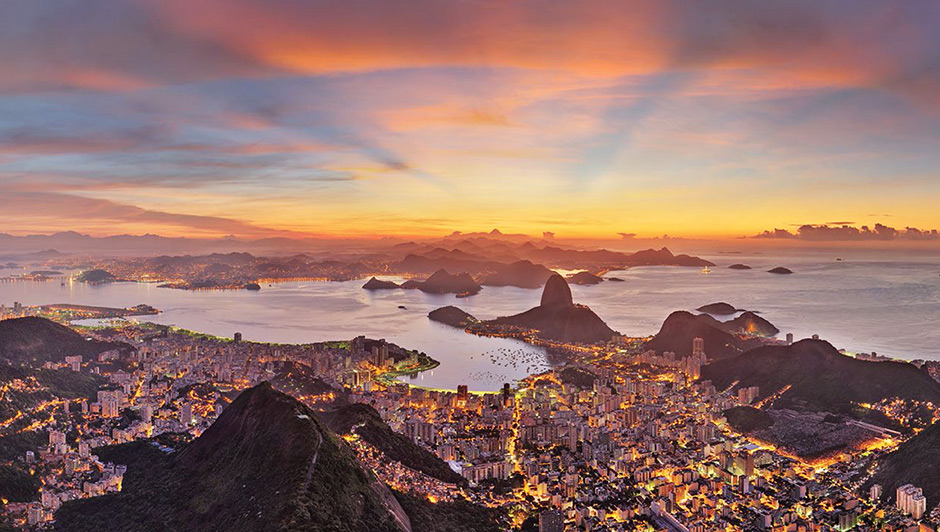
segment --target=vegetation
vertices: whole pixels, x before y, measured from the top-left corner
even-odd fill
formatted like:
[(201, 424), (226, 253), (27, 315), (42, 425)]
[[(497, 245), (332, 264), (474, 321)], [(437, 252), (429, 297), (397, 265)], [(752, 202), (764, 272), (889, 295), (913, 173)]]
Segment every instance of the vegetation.
[(749, 433), (766, 429), (774, 424), (774, 420), (771, 415), (761, 410), (747, 406), (737, 406), (724, 411), (723, 414), (733, 428), (738, 431), (744, 433)]
[(28, 471), (15, 464), (9, 465), (0, 465), (0, 498), (13, 502), (28, 502), (36, 499), (39, 488), (41, 484), (40, 480)]
[(922, 488), (930, 506), (940, 498), (940, 424), (934, 424), (899, 446), (896, 450), (881, 459), (874, 475), (868, 484), (881, 483), (887, 498), (894, 499), (896, 488), (909, 483)]
[(102, 352), (114, 349), (133, 349), (126, 344), (87, 340), (72, 329), (43, 318), (34, 317), (0, 320), (0, 358), (14, 364), (31, 364), (37, 366), (49, 361), (59, 362), (69, 355), (96, 356)]
[(77, 532), (100, 530), (105, 522), (107, 530), (168, 532), (178, 530), (231, 531), (300, 531), (327, 530), (339, 532), (398, 531), (391, 511), (401, 509), (391, 496), (391, 507), (372, 475), (360, 468), (350, 447), (322, 427), (308, 408), (265, 383), (242, 393), (207, 431), (179, 451), (167, 455), (145, 441), (99, 450), (101, 457), (129, 465), (121, 493), (65, 503), (56, 515), (56, 529)]
[(426, 498), (410, 493), (403, 493), (395, 491), (394, 495), (410, 518), (413, 531), (418, 532), (497, 532), (505, 529), (501, 524), (504, 517), (501, 511), (463, 501), (430, 503)]
[(594, 373), (585, 369), (572, 366), (567, 366), (560, 371), (559, 372), (559, 377), (562, 382), (587, 389), (592, 388), (597, 377)]
[(381, 451), (390, 459), (400, 462), (404, 465), (445, 482), (460, 484), (466, 483), (465, 479), (449, 467), (444, 461), (418, 445), (409, 438), (392, 430), (381, 418), (376, 410), (368, 405), (356, 403), (328, 412), (318, 414), (326, 423), (331, 430), (340, 434), (348, 434), (354, 430), (361, 438)]
[(775, 408), (787, 407), (808, 408), (822, 411), (851, 413), (853, 404), (862, 403), (876, 403), (885, 398), (897, 398), (940, 403), (940, 385), (927, 374), (910, 364), (899, 362), (869, 362), (842, 355), (829, 343), (817, 340), (804, 340), (789, 346), (766, 346), (755, 349), (733, 358), (713, 362), (702, 369), (702, 379), (712, 381), (720, 390), (739, 380), (738, 387), (759, 386), (761, 395), (768, 396), (790, 386), (774, 403)]

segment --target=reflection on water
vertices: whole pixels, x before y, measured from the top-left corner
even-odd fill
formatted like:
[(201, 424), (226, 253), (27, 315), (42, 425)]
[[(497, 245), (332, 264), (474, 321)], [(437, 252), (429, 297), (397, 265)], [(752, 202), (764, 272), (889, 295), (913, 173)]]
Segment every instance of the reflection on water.
[[(442, 362), (440, 366), (409, 381), (430, 387), (453, 388), (461, 382), (476, 390), (497, 390), (501, 385), (546, 367), (545, 351), (514, 340), (476, 337), (427, 320), (427, 312), (444, 305), (455, 305), (482, 319), (516, 313), (538, 304), (541, 291), (507, 287), (485, 287), (479, 295), (470, 298), (425, 294), (416, 290), (365, 291), (360, 288), (364, 281), (338, 282), (292, 282), (263, 287), (261, 291), (182, 291), (158, 288), (152, 284), (124, 283), (98, 286), (53, 281), (0, 283), (0, 303), (11, 305), (15, 300), (28, 305), (63, 303), (124, 307), (143, 303), (162, 309), (162, 314), (142, 319), (228, 337), (238, 330), (249, 340), (291, 343), (346, 339), (359, 335), (385, 339), (427, 353)], [(893, 357), (940, 359), (940, 276), (940, 266), (926, 262), (882, 262), (736, 255), (711, 259), (718, 264), (708, 276), (693, 268), (645, 267), (609, 273), (626, 281), (571, 287), (576, 301), (590, 305), (611, 327), (626, 334), (640, 336), (654, 334), (671, 310), (695, 308), (706, 303), (726, 301), (740, 308), (759, 311), (784, 332), (793, 332), (798, 338), (817, 333), (837, 346), (857, 351), (876, 351)], [(765, 270), (782, 264), (797, 272), (789, 276), (771, 275)], [(755, 268), (749, 271), (727, 270), (727, 264), (744, 261)]]

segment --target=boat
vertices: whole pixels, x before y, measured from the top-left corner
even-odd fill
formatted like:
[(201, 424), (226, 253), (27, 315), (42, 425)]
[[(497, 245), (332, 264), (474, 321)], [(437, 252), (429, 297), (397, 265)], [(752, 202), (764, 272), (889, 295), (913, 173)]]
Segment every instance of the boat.
[(703, 274), (707, 274), (711, 273), (710, 267), (706, 266), (701, 270), (702, 275)]

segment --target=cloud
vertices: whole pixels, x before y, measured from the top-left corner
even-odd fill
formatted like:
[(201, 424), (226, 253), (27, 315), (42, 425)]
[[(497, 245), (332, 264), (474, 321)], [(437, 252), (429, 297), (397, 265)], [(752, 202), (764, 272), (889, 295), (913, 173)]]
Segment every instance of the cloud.
[(112, 223), (113, 234), (124, 232), (124, 227), (155, 227), (174, 232), (184, 229), (191, 232), (218, 235), (232, 235), (254, 237), (300, 235), (290, 231), (276, 230), (256, 225), (249, 222), (223, 217), (174, 213), (147, 209), (106, 200), (52, 192), (22, 191), (6, 191), (0, 198), (0, 213), (9, 222), (19, 217), (36, 215), (36, 206), (41, 205), (46, 215), (56, 224), (74, 223), (79, 224), (83, 221)]
[(794, 239), (810, 241), (882, 241), (905, 240), (935, 240), (940, 239), (937, 229), (925, 230), (909, 227), (900, 230), (883, 224), (876, 224), (872, 229), (867, 226), (856, 227), (845, 225), (833, 227), (829, 225), (811, 225), (807, 224), (799, 227), (796, 233), (781, 229), (776, 229), (772, 231), (765, 231), (755, 236), (755, 238), (768, 239)]

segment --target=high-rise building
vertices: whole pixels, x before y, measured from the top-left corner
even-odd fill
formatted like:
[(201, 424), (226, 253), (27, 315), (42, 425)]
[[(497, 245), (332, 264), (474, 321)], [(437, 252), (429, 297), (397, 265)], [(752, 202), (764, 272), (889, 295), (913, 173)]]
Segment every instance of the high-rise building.
[(911, 515), (915, 519), (921, 519), (926, 512), (927, 507), (926, 500), (921, 489), (910, 484), (906, 484), (897, 488), (896, 495), (896, 507), (902, 513)]
[(704, 339), (699, 337), (693, 339), (692, 356), (701, 355), (705, 355), (705, 350)]
[(241, 342), (243, 337), (241, 332), (235, 332), (233, 338), (235, 343), (237, 344)]
[(462, 384), (457, 386), (457, 397), (458, 401), (466, 401), (468, 396), (468, 386)]

